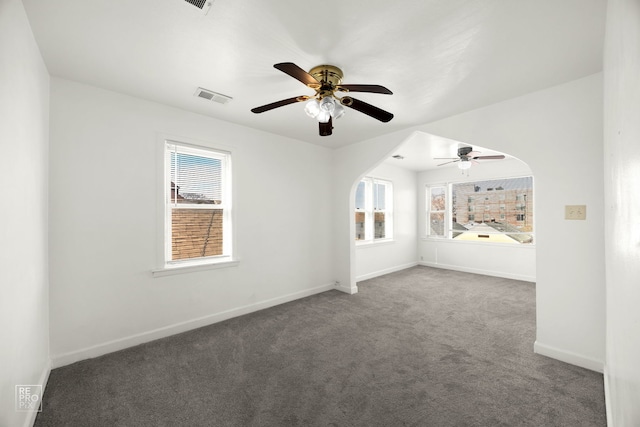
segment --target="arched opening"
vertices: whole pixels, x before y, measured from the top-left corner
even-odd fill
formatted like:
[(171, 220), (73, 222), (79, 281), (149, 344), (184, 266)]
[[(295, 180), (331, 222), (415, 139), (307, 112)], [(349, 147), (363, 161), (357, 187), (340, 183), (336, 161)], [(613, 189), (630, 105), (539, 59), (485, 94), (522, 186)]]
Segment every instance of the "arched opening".
[[(353, 189), (360, 178), (397, 152), (401, 144), (417, 135), (439, 135), (477, 147), (492, 148), (525, 161), (533, 173), (535, 189), (535, 243), (528, 256), (533, 255), (535, 266), (536, 335), (533, 349), (536, 353), (601, 372), (604, 358), (604, 269), (602, 264), (603, 250), (601, 229), (605, 208), (602, 204), (601, 97), (602, 75), (594, 75), (574, 82), (427, 124), (420, 127), (383, 135), (336, 151), (333, 181), (335, 210), (333, 255), (334, 277), (352, 293), (357, 292), (356, 251), (353, 221)], [(587, 206), (586, 220), (570, 220), (564, 213), (571, 204)], [(456, 245), (457, 260), (476, 255), (478, 251), (467, 253), (461, 250), (467, 245)], [(439, 248), (430, 253), (443, 263), (445, 253)], [(483, 168), (471, 169), (470, 174), (477, 176)], [(579, 152), (580, 161), (567, 161), (574, 158)], [(524, 262), (518, 260), (514, 265), (523, 266)]]
[[(354, 254), (351, 260), (356, 282), (418, 265), (422, 265), (534, 282), (536, 270), (535, 235), (535, 201), (531, 168), (524, 162), (508, 154), (422, 132), (414, 132), (410, 137), (359, 177), (353, 185), (352, 194), (354, 210), (351, 214)], [(364, 189), (377, 196), (373, 189), (383, 188), (384, 199), (371, 204)], [(442, 192), (440, 211), (433, 205), (437, 197), (429, 199), (436, 189)], [(472, 147), (462, 150), (463, 158), (458, 156), (460, 147)], [(367, 226), (376, 232), (362, 233)], [(381, 221), (384, 232), (379, 232)]]

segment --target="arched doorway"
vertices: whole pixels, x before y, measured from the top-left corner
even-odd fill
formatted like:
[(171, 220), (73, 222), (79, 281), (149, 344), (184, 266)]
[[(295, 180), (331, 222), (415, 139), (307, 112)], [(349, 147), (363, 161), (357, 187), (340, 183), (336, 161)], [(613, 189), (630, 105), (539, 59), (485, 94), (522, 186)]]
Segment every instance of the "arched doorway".
[[(391, 220), (393, 229), (383, 235), (364, 240), (358, 235), (351, 236), (354, 248), (352, 262), (356, 282), (420, 264), (424, 265), (534, 282), (536, 269), (535, 242), (535, 221), (532, 172), (527, 164), (508, 154), (477, 146), (472, 147), (475, 160), (468, 169), (458, 168), (457, 155), (459, 147), (469, 147), (469, 144), (421, 132), (415, 132), (391, 153), (363, 174), (353, 185), (352, 198), (357, 199), (362, 196), (357, 192), (368, 182), (389, 182), (392, 188), (393, 200), (386, 200), (387, 221)], [(430, 192), (435, 188), (442, 188), (444, 205), (439, 213), (430, 212)], [(351, 214), (352, 221), (367, 217), (374, 221), (376, 213), (363, 212), (361, 200), (354, 200), (354, 210)], [(434, 218), (442, 214), (442, 233), (433, 232), (428, 216)], [(474, 194), (462, 200), (467, 186)], [(363, 227), (355, 225), (355, 234)], [(451, 199), (458, 199), (455, 205)]]

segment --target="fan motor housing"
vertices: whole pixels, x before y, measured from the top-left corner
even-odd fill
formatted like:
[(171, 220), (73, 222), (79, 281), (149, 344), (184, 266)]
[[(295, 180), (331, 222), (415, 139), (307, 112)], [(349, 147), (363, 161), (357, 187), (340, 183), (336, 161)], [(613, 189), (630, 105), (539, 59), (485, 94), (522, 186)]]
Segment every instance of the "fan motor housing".
[(338, 67), (331, 65), (320, 65), (311, 69), (308, 73), (322, 84), (321, 87), (317, 89), (320, 97), (321, 98), (332, 95), (336, 88), (341, 84), (343, 77), (343, 71)]
[(465, 156), (465, 157), (474, 149), (471, 147), (462, 147), (458, 148), (458, 156), (460, 157)]

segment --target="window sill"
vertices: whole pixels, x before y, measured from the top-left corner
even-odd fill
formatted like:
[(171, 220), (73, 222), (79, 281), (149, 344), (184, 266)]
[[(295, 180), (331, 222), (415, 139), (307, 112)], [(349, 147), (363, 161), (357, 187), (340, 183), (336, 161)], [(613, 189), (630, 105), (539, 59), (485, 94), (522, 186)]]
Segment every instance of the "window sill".
[(529, 243), (525, 244), (513, 243), (491, 242), (476, 241), (468, 240), (459, 240), (442, 237), (436, 237), (430, 236), (424, 237), (424, 236), (419, 239), (423, 241), (435, 242), (449, 244), (467, 244), (483, 246), (497, 246), (519, 248), (535, 248), (535, 243)]
[(372, 247), (390, 244), (394, 244), (396, 241), (393, 239), (378, 239), (380, 240), (368, 241), (356, 241), (356, 249), (361, 248)]
[(180, 265), (152, 270), (151, 272), (153, 277), (161, 277), (180, 274), (203, 271), (237, 266), (239, 264), (239, 260), (235, 259), (236, 260), (231, 260), (212, 263), (200, 264)]

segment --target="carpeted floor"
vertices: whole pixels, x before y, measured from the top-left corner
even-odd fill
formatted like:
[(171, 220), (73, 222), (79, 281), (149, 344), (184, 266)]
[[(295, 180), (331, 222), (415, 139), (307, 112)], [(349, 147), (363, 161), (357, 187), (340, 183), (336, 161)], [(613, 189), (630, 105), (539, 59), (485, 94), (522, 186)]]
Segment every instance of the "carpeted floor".
[(416, 267), (359, 283), (359, 294), (352, 295), (331, 291), (182, 334), (53, 370), (46, 388), (42, 411), (37, 418), (35, 426), (482, 426), (606, 426), (602, 375), (532, 353), (535, 336), (535, 284), (424, 267)]

